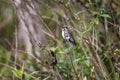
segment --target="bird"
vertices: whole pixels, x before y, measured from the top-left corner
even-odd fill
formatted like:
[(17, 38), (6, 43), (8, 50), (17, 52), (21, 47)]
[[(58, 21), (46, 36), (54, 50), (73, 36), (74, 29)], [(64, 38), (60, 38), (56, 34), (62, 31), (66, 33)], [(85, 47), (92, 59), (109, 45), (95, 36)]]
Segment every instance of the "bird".
[(67, 25), (63, 25), (62, 30), (62, 35), (63, 39), (70, 42), (71, 44), (76, 45), (77, 45), (77, 44), (72, 34), (68, 28)]

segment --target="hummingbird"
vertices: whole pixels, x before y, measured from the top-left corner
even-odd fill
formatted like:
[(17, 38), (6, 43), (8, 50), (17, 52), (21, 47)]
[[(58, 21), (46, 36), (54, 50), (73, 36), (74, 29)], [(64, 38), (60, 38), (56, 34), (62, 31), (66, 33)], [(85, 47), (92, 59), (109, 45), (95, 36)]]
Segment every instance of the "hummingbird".
[(65, 24), (62, 28), (62, 35), (63, 39), (70, 42), (71, 44), (76, 45), (77, 45), (77, 44), (72, 34), (66, 25)]

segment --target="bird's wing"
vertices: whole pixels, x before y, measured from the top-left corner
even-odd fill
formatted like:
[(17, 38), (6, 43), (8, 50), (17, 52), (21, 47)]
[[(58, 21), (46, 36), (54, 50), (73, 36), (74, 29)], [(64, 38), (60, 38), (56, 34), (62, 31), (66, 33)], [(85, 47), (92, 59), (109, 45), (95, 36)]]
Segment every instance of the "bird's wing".
[(70, 34), (70, 38), (69, 41), (74, 45), (76, 45), (77, 44), (72, 34), (73, 33), (68, 33)]

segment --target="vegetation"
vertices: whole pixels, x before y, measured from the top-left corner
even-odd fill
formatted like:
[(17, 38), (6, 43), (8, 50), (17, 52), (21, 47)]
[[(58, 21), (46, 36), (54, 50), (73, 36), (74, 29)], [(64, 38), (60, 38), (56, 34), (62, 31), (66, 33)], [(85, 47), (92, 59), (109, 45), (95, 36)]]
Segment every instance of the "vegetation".
[[(120, 0), (0, 0), (0, 80), (120, 80), (120, 17)], [(63, 25), (67, 25), (74, 37), (77, 42), (77, 46), (74, 46), (67, 41), (64, 40), (61, 34), (61, 28)]]

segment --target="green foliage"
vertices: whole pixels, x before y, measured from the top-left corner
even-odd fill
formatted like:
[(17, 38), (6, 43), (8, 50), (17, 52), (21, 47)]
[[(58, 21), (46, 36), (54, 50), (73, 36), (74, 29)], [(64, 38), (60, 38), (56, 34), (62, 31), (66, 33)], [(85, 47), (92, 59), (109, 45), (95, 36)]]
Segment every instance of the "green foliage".
[(22, 80), (24, 73), (24, 63), (21, 69), (21, 70), (16, 69), (16, 67), (13, 71), (13, 74), (17, 77)]
[[(19, 35), (17, 36), (18, 41), (16, 40), (15, 33), (15, 25), (17, 26), (18, 24), (16, 20), (17, 19), (14, 13), (13, 7), (12, 3), (8, 1), (8, 3), (4, 0), (0, 0), (0, 25), (6, 18), (4, 11), (8, 9), (8, 14), (11, 18), (7, 24), (1, 28), (1, 24), (0, 27), (0, 80), (14, 80), (20, 79), (23, 80), (101, 80), (119, 80), (120, 78), (119, 65), (120, 67), (119, 59), (120, 61), (120, 37), (119, 30), (120, 18), (119, 20), (120, 12), (119, 3), (120, 1), (115, 0), (111, 3), (109, 3), (109, 0), (87, 0), (89, 1), (83, 0), (76, 0), (78, 1), (72, 0), (38, 0), (39, 6), (40, 7), (41, 15), (37, 15), (41, 17), (42, 23), (42, 24), (46, 24), (45, 25), (46, 32), (52, 36), (47, 36), (48, 44), (47, 46), (42, 49), (37, 47), (36, 48), (36, 44), (31, 43), (32, 47), (32, 51), (33, 50), (31, 54), (25, 51), (26, 47), (25, 46), (21, 46), (21, 44), (25, 45), (27, 44), (20, 43), (19, 40)], [(68, 41), (64, 42), (62, 37), (61, 34), (61, 28), (63, 25), (67, 25), (70, 30), (73, 34), (76, 40), (78, 45), (76, 46), (71, 45)], [(56, 55), (57, 63), (56, 65), (52, 64), (54, 60), (54, 56), (51, 56), (50, 50), (53, 51), (54, 55)], [(112, 10), (110, 6), (112, 6)], [(31, 36), (30, 34), (30, 38), (31, 40)], [(20, 69), (16, 68), (19, 67)], [(69, 1), (74, 1), (72, 2)], [(18, 30), (19, 32), (19, 27)]]
[[(12, 67), (10, 66), (11, 64), (10, 63), (11, 57), (11, 53), (3, 47), (0, 46), (0, 79), (7, 79), (5, 78), (10, 77), (8, 79), (12, 77), (12, 76), (9, 75), (12, 74), (12, 70), (11, 72)], [(6, 77), (3, 77), (4, 76)]]

